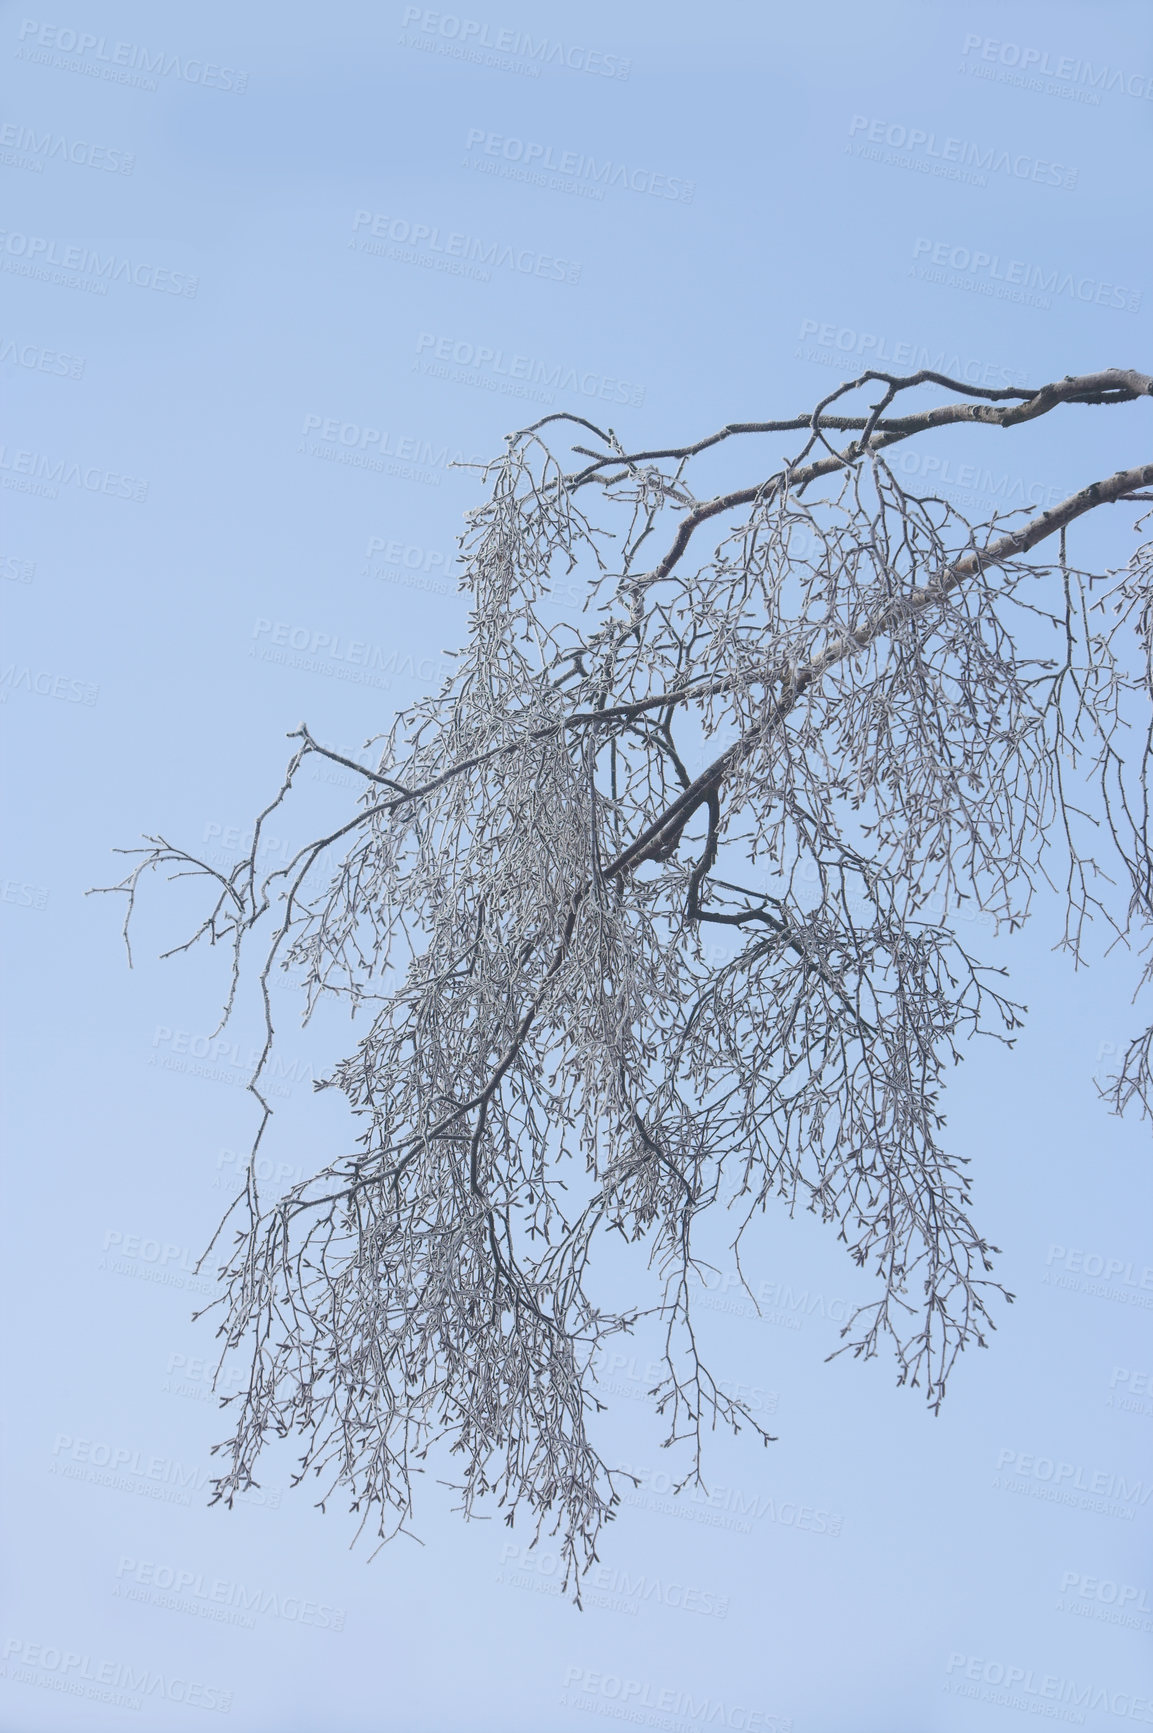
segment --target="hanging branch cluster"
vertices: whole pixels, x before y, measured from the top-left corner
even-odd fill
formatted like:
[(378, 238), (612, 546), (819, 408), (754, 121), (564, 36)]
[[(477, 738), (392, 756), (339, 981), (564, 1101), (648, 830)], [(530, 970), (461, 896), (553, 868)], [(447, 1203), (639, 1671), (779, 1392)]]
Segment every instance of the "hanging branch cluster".
[[(697, 1218), (715, 1203), (735, 1209), (735, 1245), (772, 1198), (817, 1212), (876, 1279), (876, 1297), (847, 1324), (845, 1348), (870, 1357), (884, 1344), (936, 1409), (957, 1354), (991, 1327), (990, 1247), (970, 1221), (965, 1162), (940, 1146), (942, 1074), (977, 1030), (1010, 1040), (1019, 1012), (928, 904), (966, 900), (1010, 927), (1025, 919), (1036, 884), (1064, 879), (1072, 954), (1097, 916), (1126, 936), (1150, 921), (1147, 755), (1121, 749), (1148, 732), (1153, 640), (1153, 549), (1103, 579), (1068, 564), (1065, 529), (1102, 505), (1151, 498), (1153, 462), (1090, 483), (1053, 510), (969, 524), (944, 499), (908, 491), (889, 448), (962, 422), (1005, 430), (1074, 405), (1116, 406), (1153, 394), (1150, 377), (1113, 370), (1029, 390), (984, 391), (938, 375), (866, 373), (796, 420), (730, 426), (689, 448), (628, 454), (613, 433), (561, 414), (509, 438), (461, 545), (473, 607), (467, 644), (442, 692), (399, 717), (373, 770), (355, 764), (300, 729), (283, 785), (256, 825), (250, 855), (226, 875), (154, 837), (124, 883), (130, 915), (141, 873), (169, 866), (215, 879), (217, 899), (193, 938), (231, 947), (231, 1012), (256, 931), (269, 935), (255, 963), (272, 1047), (272, 980), (282, 968), (304, 982), (308, 1009), (342, 995), (368, 1019), (357, 1048), (331, 1074), (360, 1121), (354, 1150), (267, 1202), (250, 1168), (221, 1272), (224, 1352), (247, 1357), (219, 1498), (250, 1485), (265, 1440), (295, 1434), (306, 1442), (302, 1465), (341, 1487), (384, 1539), (411, 1516), (412, 1476), (437, 1440), (460, 1454), (463, 1511), (486, 1495), (560, 1535), (577, 1582), (618, 1497), (591, 1435), (599, 1350), (646, 1315), (660, 1323), (665, 1372), (652, 1397), (696, 1476), (705, 1425), (759, 1426), (701, 1363), (692, 1317)], [(262, 827), (314, 754), (357, 770), (365, 789), (348, 821), (263, 879), (257, 871)], [(783, 434), (800, 448), (765, 479), (717, 496), (694, 491), (704, 452)], [(638, 1252), (634, 1306), (610, 1305), (598, 1281), (606, 1235)], [(1150, 1105), (1150, 1035), (1133, 1044), (1113, 1096)], [(576, 572), (588, 586), (584, 614), (558, 625), (549, 587)], [(926, 385), (947, 397), (931, 410), (904, 407)], [(871, 407), (851, 415), (840, 400), (873, 389)]]

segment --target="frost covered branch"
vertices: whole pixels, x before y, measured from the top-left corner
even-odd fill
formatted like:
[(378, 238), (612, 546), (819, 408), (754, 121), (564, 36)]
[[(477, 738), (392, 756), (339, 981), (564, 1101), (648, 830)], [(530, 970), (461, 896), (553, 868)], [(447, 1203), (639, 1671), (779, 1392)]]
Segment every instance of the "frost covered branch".
[[(942, 1148), (941, 1080), (977, 1031), (1011, 1041), (1021, 1013), (929, 904), (976, 907), (1010, 928), (1025, 920), (1038, 884), (1065, 890), (1064, 944), (1079, 958), (1091, 919), (1146, 942), (1152, 897), (1147, 776), (1153, 631), (1153, 548), (1140, 546), (1123, 572), (1098, 576), (1070, 565), (1066, 532), (1103, 505), (1148, 500), (1153, 462), (1092, 481), (1053, 509), (969, 523), (943, 498), (908, 491), (887, 453), (952, 425), (1009, 430), (1054, 413), (1132, 403), (1153, 393), (1148, 376), (1111, 369), (1032, 390), (984, 391), (935, 375), (864, 374), (792, 420), (730, 426), (690, 447), (634, 453), (584, 419), (554, 415), (508, 439), (462, 543), (463, 584), (473, 595), (468, 640), (442, 692), (399, 716), (372, 770), (323, 745), (302, 725), (282, 787), (255, 825), (251, 853), (227, 875), (153, 837), (122, 884), (131, 910), (142, 874), (165, 866), (215, 879), (215, 899), (193, 936), (230, 949), (229, 1015), (252, 970), (267, 1020), (263, 1070), (273, 1045), (273, 981), (283, 969), (307, 989), (307, 1009), (342, 996), (368, 1020), (355, 1050), (331, 1072), (360, 1123), (356, 1147), (271, 1202), (259, 1197), (255, 1164), (224, 1225), (221, 1339), (249, 1368), (216, 1495), (244, 1491), (270, 1436), (303, 1439), (302, 1468), (343, 1489), (383, 1539), (410, 1520), (413, 1474), (440, 1443), (457, 1453), (465, 1514), (487, 1497), (561, 1537), (576, 1590), (618, 1496), (594, 1438), (597, 1359), (607, 1339), (650, 1318), (662, 1329), (665, 1373), (652, 1395), (691, 1478), (700, 1474), (702, 1432), (718, 1420), (768, 1436), (702, 1363), (692, 1315), (699, 1218), (713, 1206), (734, 1210), (734, 1249), (771, 1200), (816, 1212), (876, 1280), (876, 1297), (848, 1322), (844, 1352), (895, 1352), (898, 1376), (938, 1406), (958, 1353), (992, 1328), (991, 1248), (971, 1221), (965, 1159)], [(263, 826), (316, 755), (360, 773), (364, 792), (345, 821), (266, 877), (257, 870)], [(697, 497), (698, 464), (728, 457), (796, 433), (797, 452), (751, 485)], [(1135, 1040), (1112, 1095), (1150, 1108), (1153, 1037)], [(637, 1257), (634, 1302), (612, 1302), (598, 1272), (609, 1235)], [(588, 597), (578, 619), (557, 624), (549, 588), (576, 575)], [(895, 413), (897, 399), (933, 386), (949, 396), (934, 408)]]

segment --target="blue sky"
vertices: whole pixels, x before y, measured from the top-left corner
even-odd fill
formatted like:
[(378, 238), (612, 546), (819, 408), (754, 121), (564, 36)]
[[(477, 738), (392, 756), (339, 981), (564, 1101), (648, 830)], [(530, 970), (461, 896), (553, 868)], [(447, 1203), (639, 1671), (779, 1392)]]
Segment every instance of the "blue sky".
[[(220, 1428), (202, 1374), (213, 1343), (188, 1269), (214, 1226), (253, 1117), (241, 1085), (256, 1026), (247, 1011), (211, 1053), (220, 959), (153, 960), (192, 903), (148, 898), (130, 974), (117, 938), (120, 908), (82, 891), (112, 878), (111, 850), (149, 831), (227, 854), (278, 780), (296, 724), (351, 750), (434, 682), (466, 614), (446, 575), (477, 481), (451, 458), (482, 458), (548, 404), (603, 415), (634, 448), (806, 408), (871, 357), (1029, 383), (1106, 365), (1148, 367), (1153, 278), (1146, 211), (1153, 105), (1151, 15), (1140, 5), (503, 5), (463, 13), (408, 7), (80, 7), (51, 19), (4, 8), (4, 234), (4, 703), (10, 807), (2, 865), (9, 964), (9, 1281), (8, 1574), (0, 1728), (173, 1727), (224, 1705), (237, 1733), (580, 1730), (627, 1707), (650, 1724), (852, 1733), (1013, 1728), (1028, 1711), (996, 1698), (1070, 1704), (1102, 1733), (1153, 1692), (1143, 1638), (1152, 1620), (1147, 1129), (1107, 1117), (1092, 1082), (1135, 1026), (1132, 961), (1116, 954), (1075, 975), (1056, 953), (1053, 905), (1011, 941), (974, 930), (1032, 1012), (1016, 1051), (976, 1050), (949, 1088), (950, 1140), (973, 1158), (978, 1205), (1017, 1301), (933, 1421), (883, 1364), (824, 1363), (859, 1278), (813, 1221), (767, 1220), (753, 1272), (767, 1318), (745, 1317), (724, 1270), (706, 1317), (720, 1373), (755, 1392), (781, 1441), (768, 1452), (716, 1436), (712, 1503), (670, 1505), (643, 1389), (646, 1350), (609, 1371), (619, 1394), (605, 1437), (647, 1483), (606, 1536), (596, 1603), (578, 1615), (496, 1521), (463, 1526), (431, 1474), (417, 1532), (368, 1563), (338, 1498), (323, 1518), (276, 1457), (263, 1504), (207, 1512), (197, 1488)], [(961, 429), (936, 446), (959, 500), (1047, 500), (1147, 452), (1142, 405), (1065, 414), (1007, 437)], [(307, 1085), (349, 1033), (324, 1024), (288, 1034), (269, 1161), (295, 1177), (348, 1134), (338, 1104)], [(1075, 557), (1113, 563), (1132, 545), (1121, 509), (1070, 536)], [(59, 1686), (114, 1692), (131, 1675), (149, 1682), (140, 1713)], [(342, 647), (316, 672), (268, 654), (298, 644)], [(339, 810), (349, 791), (316, 782), (301, 817)]]

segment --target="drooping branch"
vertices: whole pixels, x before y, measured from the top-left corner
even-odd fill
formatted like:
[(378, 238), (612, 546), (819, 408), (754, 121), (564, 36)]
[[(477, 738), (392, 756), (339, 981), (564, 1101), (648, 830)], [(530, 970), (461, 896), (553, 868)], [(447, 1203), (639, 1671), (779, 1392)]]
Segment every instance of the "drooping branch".
[[(944, 922), (925, 918), (934, 891), (1016, 924), (1062, 854), (1073, 954), (1098, 914), (1121, 936), (1151, 928), (1148, 760), (1153, 608), (1149, 549), (1112, 577), (1069, 565), (1067, 532), (1101, 506), (1147, 498), (1153, 463), (1092, 482), (1053, 509), (973, 526), (940, 497), (909, 493), (885, 458), (891, 446), (961, 424), (1010, 430), (1072, 406), (1118, 407), (1153, 394), (1148, 376), (1110, 369), (1026, 391), (977, 389), (935, 374), (864, 374), (789, 421), (733, 424), (691, 445), (633, 453), (584, 418), (552, 415), (509, 440), (463, 542), (470, 636), (443, 691), (399, 717), (371, 769), (323, 744), (302, 723), (283, 785), (256, 822), (250, 853), (225, 875), (155, 837), (123, 883), (130, 918), (144, 872), (208, 873), (215, 901), (191, 939), (226, 944), (231, 961), (226, 1017), (253, 976), (267, 1027), (256, 1092), (274, 1041), (274, 973), (286, 970), (305, 986), (307, 1011), (334, 994), (371, 1015), (356, 1048), (324, 1081), (343, 1090), (361, 1128), (355, 1147), (266, 1205), (251, 1171), (223, 1226), (220, 1338), (249, 1368), (216, 1492), (227, 1501), (249, 1483), (269, 1437), (302, 1439), (301, 1471), (343, 1489), (383, 1539), (409, 1522), (413, 1474), (439, 1445), (459, 1455), (464, 1512), (489, 1498), (560, 1534), (577, 1583), (618, 1494), (593, 1439), (599, 1355), (614, 1332), (658, 1328), (665, 1358), (653, 1401), (699, 1477), (703, 1430), (718, 1418), (769, 1437), (708, 1371), (693, 1317), (700, 1223), (718, 1203), (739, 1212), (732, 1255), (771, 1200), (816, 1212), (874, 1277), (879, 1295), (846, 1325), (846, 1348), (870, 1357), (888, 1342), (899, 1374), (938, 1407), (957, 1355), (992, 1329), (991, 1248), (970, 1221), (967, 1163), (940, 1146), (942, 1078), (976, 1032), (1011, 1042), (1021, 1014)], [(262, 879), (259, 838), (313, 754), (362, 774), (358, 808)], [(762, 481), (699, 500), (693, 460), (743, 436), (797, 433), (801, 448)], [(635, 1301), (606, 1305), (597, 1250), (609, 1233), (640, 1252)], [(577, 571), (590, 599), (580, 620), (550, 624), (550, 586)], [(1149, 1103), (1149, 1038), (1133, 1044), (1114, 1098)], [(570, 470), (545, 439), (572, 426), (601, 444)], [(955, 399), (903, 414), (893, 404), (927, 385)], [(1136, 761), (1121, 750), (1139, 714), (1147, 748)], [(874, 389), (864, 414), (842, 414), (844, 398)], [(258, 929), (269, 935), (250, 978), (246, 958)], [(1055, 563), (1028, 559), (1056, 536)]]

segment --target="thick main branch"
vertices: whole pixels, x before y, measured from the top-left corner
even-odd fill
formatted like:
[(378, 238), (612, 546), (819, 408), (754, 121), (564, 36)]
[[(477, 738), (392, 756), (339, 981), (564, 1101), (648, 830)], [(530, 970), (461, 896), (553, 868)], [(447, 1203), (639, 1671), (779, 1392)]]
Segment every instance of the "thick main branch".
[(1153, 485), (1153, 462), (1117, 472), (1113, 477), (1091, 483), (1021, 527), (965, 555), (907, 596), (895, 598), (856, 632), (842, 634), (830, 641), (815, 657), (794, 672), (783, 669), (767, 679), (766, 685), (778, 684), (783, 688), (764, 718), (721, 753), (604, 871), (605, 878), (617, 877), (658, 852), (671, 834), (679, 834), (692, 814), (720, 788), (728, 775), (762, 743), (766, 734), (787, 717), (805, 693), (833, 666), (862, 652), (882, 636), (936, 604), (973, 574), (1021, 555), (1097, 506), (1114, 503)]

